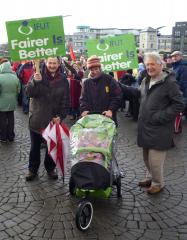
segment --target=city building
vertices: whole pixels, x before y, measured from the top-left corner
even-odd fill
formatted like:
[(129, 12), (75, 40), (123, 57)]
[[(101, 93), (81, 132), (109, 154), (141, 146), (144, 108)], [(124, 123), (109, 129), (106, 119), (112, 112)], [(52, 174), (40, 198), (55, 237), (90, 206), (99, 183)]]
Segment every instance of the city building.
[(161, 53), (169, 53), (171, 52), (172, 36), (170, 35), (159, 35), (158, 38), (158, 51)]
[(178, 50), (182, 52), (185, 55), (187, 55), (187, 22), (176, 22), (174, 27), (172, 29), (172, 51)]
[(151, 27), (150, 27), (143, 29), (140, 33), (140, 39), (139, 48), (144, 52), (149, 52), (156, 51), (162, 53), (170, 53), (171, 51), (171, 35), (161, 35), (159, 31), (160, 29), (164, 27), (165, 26), (162, 26), (155, 29)]
[(0, 44), (0, 57), (8, 57), (9, 56), (8, 45), (9, 44)]
[(158, 38), (157, 33), (158, 33), (157, 29), (156, 29), (150, 27), (143, 29), (140, 33), (140, 39), (139, 48), (144, 52), (150, 52), (158, 50)]

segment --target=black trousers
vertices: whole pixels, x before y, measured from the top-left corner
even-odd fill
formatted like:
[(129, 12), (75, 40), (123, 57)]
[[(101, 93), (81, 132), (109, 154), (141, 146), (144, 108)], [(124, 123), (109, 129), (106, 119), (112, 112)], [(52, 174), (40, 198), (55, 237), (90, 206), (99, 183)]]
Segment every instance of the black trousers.
[(14, 111), (8, 111), (4, 112), (0, 111), (0, 139), (5, 140), (5, 141), (8, 140), (12, 141), (13, 140), (15, 136), (14, 129)]
[[(35, 132), (30, 130), (31, 147), (30, 151), (29, 160), (29, 171), (30, 171), (35, 174), (37, 173), (40, 165), (41, 159), (40, 160), (40, 155), (41, 143), (44, 141), (41, 135)], [(45, 157), (44, 161), (44, 165), (47, 172), (50, 172), (54, 170), (56, 166), (55, 162), (53, 160), (48, 153), (47, 147), (46, 149)]]
[(123, 97), (123, 101), (128, 100), (129, 102), (129, 111), (131, 114), (134, 120), (138, 120), (139, 110), (140, 105), (139, 102), (139, 91), (138, 89), (134, 87), (128, 86), (123, 85), (122, 87)]

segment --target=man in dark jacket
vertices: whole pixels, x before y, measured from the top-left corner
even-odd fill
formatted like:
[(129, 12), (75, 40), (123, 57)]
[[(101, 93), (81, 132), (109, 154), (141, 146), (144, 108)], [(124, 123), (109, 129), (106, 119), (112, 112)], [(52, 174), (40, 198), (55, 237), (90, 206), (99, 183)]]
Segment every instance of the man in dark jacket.
[(176, 75), (176, 79), (178, 83), (183, 94), (183, 99), (185, 104), (185, 108), (184, 113), (187, 118), (187, 63), (183, 58), (182, 52), (178, 51), (174, 51), (171, 55), (172, 61), (172, 66), (174, 71)]
[[(29, 123), (31, 142), (31, 148), (29, 158), (29, 171), (26, 177), (26, 181), (32, 181), (37, 175), (40, 163), (40, 147), (43, 140), (41, 134), (42, 130), (46, 128), (50, 121), (53, 121), (54, 123), (59, 122), (66, 117), (69, 110), (69, 86), (68, 81), (65, 76), (60, 69), (60, 63), (57, 57), (51, 57), (47, 59), (46, 64), (41, 75), (41, 73), (35, 73), (33, 77), (30, 81), (26, 87), (26, 92), (28, 97), (30, 97), (29, 119)], [(57, 180), (58, 176), (55, 170), (56, 165), (52, 159), (49, 155), (46, 148), (46, 153), (44, 162), (45, 168), (47, 172), (49, 177)]]
[(97, 56), (93, 56), (87, 59), (87, 67), (90, 71), (89, 78), (83, 82), (82, 91), (80, 99), (80, 107), (81, 115), (84, 116), (88, 114), (90, 112), (98, 112), (106, 116), (112, 118), (117, 124), (116, 113), (116, 112), (120, 106), (121, 102), (121, 91), (119, 86), (116, 80), (110, 75), (103, 73), (101, 69), (101, 64), (99, 59)]
[(141, 99), (138, 123), (138, 145), (143, 148), (143, 158), (147, 171), (146, 178), (142, 181), (139, 182), (139, 186), (144, 187), (150, 187), (147, 191), (150, 194), (154, 194), (160, 192), (164, 186), (163, 168), (166, 157), (167, 150), (173, 146), (173, 129), (175, 117), (178, 113), (182, 111), (184, 106), (181, 92), (180, 91), (174, 75), (163, 71), (162, 62), (160, 56), (156, 53), (147, 53), (144, 59), (148, 75), (142, 82), (140, 87), (141, 95)]

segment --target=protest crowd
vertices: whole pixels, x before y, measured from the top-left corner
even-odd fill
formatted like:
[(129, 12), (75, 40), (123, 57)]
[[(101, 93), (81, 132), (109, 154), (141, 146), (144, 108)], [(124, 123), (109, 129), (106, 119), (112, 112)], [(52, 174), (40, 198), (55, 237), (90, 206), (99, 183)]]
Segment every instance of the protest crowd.
[[(182, 127), (181, 123), (182, 118), (186, 118), (187, 67), (186, 63), (182, 58), (182, 52), (176, 51), (164, 58), (156, 53), (147, 53), (143, 54), (138, 52), (138, 69), (128, 69), (118, 72), (114, 80), (114, 72), (110, 72), (106, 73), (102, 72), (100, 59), (95, 55), (87, 59), (82, 55), (77, 61), (74, 54), (72, 61), (71, 56), (67, 57), (50, 57), (46, 60), (40, 60), (40, 73), (36, 73), (35, 65), (35, 61), (22, 61), (10, 63), (8, 59), (2, 57), (0, 67), (1, 71), (0, 78), (0, 103), (1, 143), (5, 144), (9, 141), (14, 141), (14, 113), (17, 103), (22, 107), (24, 115), (29, 113), (29, 125), (31, 140), (31, 148), (29, 160), (29, 171), (26, 177), (27, 181), (33, 180), (37, 174), (40, 163), (40, 146), (46, 142), (42, 139), (41, 130), (45, 128), (50, 121), (61, 121), (66, 117), (74, 123), (77, 120), (91, 111), (98, 111), (111, 118), (117, 123), (117, 115), (119, 111), (123, 112), (124, 118), (128, 118), (136, 121), (141, 131), (138, 130), (138, 145), (143, 148), (143, 153), (145, 164), (148, 172), (145, 179), (139, 183), (142, 186), (151, 186), (150, 191), (157, 193), (163, 189), (163, 167), (166, 156), (166, 151), (174, 145), (173, 140), (173, 134), (182, 132)], [(46, 155), (44, 164), (49, 175), (54, 179), (58, 178), (53, 161), (46, 150)], [(155, 173), (155, 176), (150, 176), (155, 172), (147, 162), (154, 161), (160, 166), (160, 173)], [(157, 81), (160, 88), (157, 100), (155, 92), (151, 99), (151, 87), (156, 89)], [(162, 133), (168, 137), (162, 143), (158, 143), (157, 137)], [(109, 88), (110, 95), (103, 91), (106, 84)], [(45, 106), (48, 106), (49, 111), (47, 113)], [(40, 100), (36, 97), (40, 94)], [(58, 81), (62, 81), (62, 87), (59, 82)], [(3, 93), (7, 91), (9, 95)], [(151, 179), (155, 177), (155, 182)], [(166, 90), (164, 90), (163, 83), (165, 86)], [(8, 78), (10, 79), (7, 86)], [(172, 98), (167, 101), (168, 97)], [(155, 166), (152, 162), (151, 166)], [(158, 165), (154, 168), (158, 169)]]
[[(121, 44), (121, 49), (115, 49), (115, 45), (110, 46), (110, 41), (97, 42), (94, 50), (88, 42), (88, 56), (82, 54), (76, 55), (73, 50), (74, 46), (70, 45), (68, 54), (58, 54), (64, 52), (63, 39), (61, 33), (56, 33), (42, 39), (42, 36), (31, 40), (27, 37), (21, 41), (16, 40), (9, 34), (9, 42), (13, 52), (10, 58), (0, 57), (0, 145), (3, 149), (10, 144), (14, 144), (16, 137), (15, 110), (19, 106), (28, 121), (28, 126), (30, 138), (30, 148), (28, 158), (28, 170), (25, 174), (24, 179), (29, 184), (38, 179), (40, 166), (43, 161), (47, 177), (52, 181), (58, 179), (61, 173), (63, 182), (69, 153), (72, 151), (70, 142), (81, 149), (79, 153), (80, 161), (87, 162), (92, 161), (103, 166), (108, 170), (113, 168), (109, 163), (107, 167), (104, 161), (105, 153), (108, 159), (112, 156), (111, 145), (107, 145), (112, 134), (118, 131), (120, 127), (118, 120), (118, 115), (135, 123), (137, 127), (136, 135), (137, 145), (141, 148), (145, 175), (137, 184), (141, 188), (145, 188), (148, 195), (156, 195), (165, 189), (164, 168), (168, 150), (175, 147), (174, 134), (182, 134), (183, 124), (187, 118), (187, 63), (183, 58), (182, 52), (176, 50), (168, 54), (162, 55), (156, 52), (144, 52), (134, 46), (124, 50), (123, 35), (120, 40), (113, 40)], [(124, 176), (120, 169), (118, 177), (113, 181), (117, 187), (117, 196), (121, 198), (121, 184), (118, 180)], [(83, 120), (95, 114), (99, 115), (96, 120), (98, 126)], [(23, 22), (21, 33), (31, 34), (33, 29)], [(74, 193), (71, 187), (76, 185), (70, 177), (70, 194)], [(125, 41), (133, 42), (133, 36), (124, 36)], [(92, 136), (89, 131), (90, 126), (95, 127), (96, 131)], [(86, 171), (90, 175), (86, 165), (80, 170), (82, 175)], [(80, 137), (79, 142), (71, 141), (71, 136)], [(66, 119), (71, 125), (70, 129), (63, 123)], [(41, 158), (41, 153), (45, 148), (44, 162)], [(100, 122), (100, 116), (104, 116), (106, 120)], [(106, 191), (107, 183), (112, 181), (109, 179), (104, 183)], [(99, 175), (100, 171), (97, 167), (94, 172)], [(81, 127), (85, 130), (86, 134), (81, 134)], [(105, 136), (102, 128), (106, 125)], [(98, 150), (98, 143), (103, 150)], [(87, 152), (82, 151), (86, 145)], [(52, 39), (54, 45), (49, 45)], [(109, 47), (114, 47), (111, 52)], [(87, 132), (85, 129), (89, 125)], [(110, 51), (107, 53), (102, 51)]]

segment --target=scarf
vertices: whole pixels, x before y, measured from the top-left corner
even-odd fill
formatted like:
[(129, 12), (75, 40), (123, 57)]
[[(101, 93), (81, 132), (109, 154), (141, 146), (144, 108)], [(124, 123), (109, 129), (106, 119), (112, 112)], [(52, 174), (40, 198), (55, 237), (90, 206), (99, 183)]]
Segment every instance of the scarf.
[(46, 67), (44, 71), (45, 79), (47, 79), (47, 80), (50, 86), (51, 85), (52, 85), (58, 82), (62, 79), (61, 71), (60, 70), (60, 66), (55, 73), (54, 77), (49, 71)]

